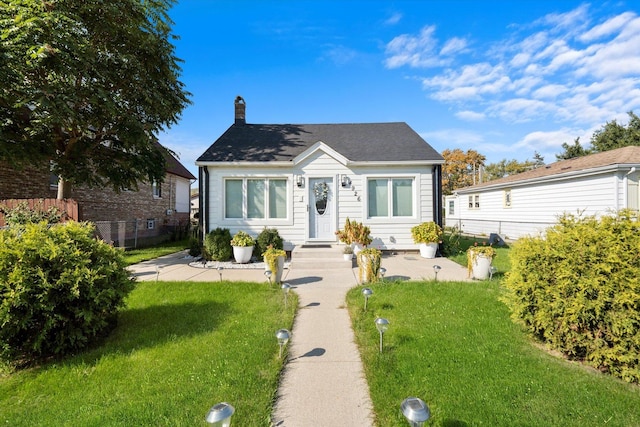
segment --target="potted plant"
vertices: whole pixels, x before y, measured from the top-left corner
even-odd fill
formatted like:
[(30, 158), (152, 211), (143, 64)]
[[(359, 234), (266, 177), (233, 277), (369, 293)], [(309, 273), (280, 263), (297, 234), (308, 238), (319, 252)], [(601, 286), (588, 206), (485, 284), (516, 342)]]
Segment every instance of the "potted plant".
[(244, 264), (249, 262), (251, 258), (253, 250), (254, 244), (254, 240), (250, 235), (243, 231), (238, 231), (231, 240), (231, 244), (233, 248), (233, 252), (235, 260), (238, 263)]
[(489, 279), (492, 260), (496, 255), (496, 250), (491, 246), (478, 246), (477, 243), (475, 245), (468, 248), (467, 253), (467, 264), (469, 276), (476, 279), (484, 280)]
[(348, 245), (353, 245), (354, 253), (357, 257), (358, 252), (371, 243), (372, 239), (370, 236), (370, 228), (357, 221), (351, 221), (347, 218), (343, 229), (336, 232), (336, 234), (340, 241)]
[(381, 265), (381, 256), (382, 254), (380, 250), (375, 248), (367, 248), (360, 251), (356, 257), (357, 259), (359, 278), (360, 283), (365, 283), (372, 282), (378, 278)]
[(417, 225), (411, 228), (411, 232), (414, 242), (419, 244), (420, 254), (423, 258), (435, 258), (436, 252), (438, 247), (438, 243), (441, 241), (442, 233), (441, 227), (433, 221), (428, 221)]
[(273, 281), (276, 283), (280, 283), (281, 281), (284, 268), (284, 263), (286, 256), (286, 252), (282, 249), (278, 249), (270, 245), (267, 249), (262, 255), (265, 263), (265, 268), (272, 272)]
[(345, 261), (351, 261), (353, 257), (353, 248), (350, 246), (352, 245), (348, 245), (344, 247), (343, 252), (343, 257)]
[(340, 242), (344, 243), (347, 245), (351, 245), (353, 242), (352, 234), (353, 232), (352, 223), (349, 219), (347, 216), (345, 223), (344, 228), (335, 232)]

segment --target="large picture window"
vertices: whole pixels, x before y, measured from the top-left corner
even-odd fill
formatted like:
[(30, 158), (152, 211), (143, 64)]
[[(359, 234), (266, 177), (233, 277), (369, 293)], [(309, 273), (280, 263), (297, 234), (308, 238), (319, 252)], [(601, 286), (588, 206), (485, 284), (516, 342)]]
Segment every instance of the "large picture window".
[(225, 219), (285, 219), (287, 214), (287, 179), (250, 178), (245, 179), (226, 179), (224, 188), (225, 214)]
[(415, 214), (413, 208), (414, 202), (414, 180), (411, 178), (377, 178), (368, 180), (368, 216), (372, 218), (379, 217), (411, 217)]

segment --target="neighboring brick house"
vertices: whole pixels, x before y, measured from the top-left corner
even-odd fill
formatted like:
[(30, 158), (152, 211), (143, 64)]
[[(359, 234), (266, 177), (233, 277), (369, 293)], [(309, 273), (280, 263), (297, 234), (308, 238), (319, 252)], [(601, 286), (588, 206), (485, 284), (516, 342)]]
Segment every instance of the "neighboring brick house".
[[(102, 238), (119, 246), (136, 246), (146, 241), (165, 239), (170, 233), (188, 227), (190, 216), (190, 185), (195, 178), (174, 156), (167, 156), (167, 171), (164, 182), (159, 186), (147, 183), (140, 183), (137, 191), (123, 191), (119, 193), (110, 188), (90, 188), (79, 186), (72, 188), (71, 198), (78, 203), (79, 220), (95, 222), (99, 233)], [(57, 194), (57, 179), (50, 173), (48, 163), (39, 167), (35, 166), (19, 170), (12, 169), (7, 163), (0, 162), (0, 200), (11, 199), (44, 199), (55, 198)]]

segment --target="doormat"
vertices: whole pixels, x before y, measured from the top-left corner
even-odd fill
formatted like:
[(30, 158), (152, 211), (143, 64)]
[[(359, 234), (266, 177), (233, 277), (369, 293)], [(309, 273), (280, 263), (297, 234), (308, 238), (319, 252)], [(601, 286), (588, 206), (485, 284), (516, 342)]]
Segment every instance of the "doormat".
[(315, 248), (313, 249), (327, 248), (327, 249), (332, 247), (331, 245), (323, 244), (314, 245), (308, 244), (310, 245), (302, 245), (299, 247), (304, 248)]

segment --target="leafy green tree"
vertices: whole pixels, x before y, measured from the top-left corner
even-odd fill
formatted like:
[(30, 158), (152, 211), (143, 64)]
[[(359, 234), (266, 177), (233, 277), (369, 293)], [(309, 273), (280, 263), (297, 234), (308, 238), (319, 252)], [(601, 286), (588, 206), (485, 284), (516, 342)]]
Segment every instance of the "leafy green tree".
[(184, 86), (179, 80), (181, 70), (172, 45), (171, 22), (167, 12), (175, 0), (65, 0), (53, 1), (31, 0), (0, 0), (0, 149), (0, 158), (15, 167), (52, 162), (54, 173), (61, 177), (58, 198), (68, 197), (71, 183), (92, 186), (112, 186), (116, 191), (136, 187), (140, 181), (163, 181), (167, 150), (157, 143), (157, 134), (178, 120), (180, 113), (189, 102)]
[(579, 141), (579, 136), (574, 141), (574, 145), (569, 145), (567, 142), (563, 143), (561, 147), (564, 151), (560, 154), (556, 154), (556, 160), (565, 160), (586, 155), (591, 154), (591, 150), (585, 148), (581, 145)]
[(484, 170), (484, 180), (489, 181), (516, 174), (532, 169), (536, 168), (536, 161), (527, 160), (520, 162), (515, 159), (509, 160), (504, 159), (496, 163), (492, 163), (486, 166)]
[(594, 152), (603, 152), (627, 146), (640, 146), (640, 118), (632, 112), (629, 112), (629, 123), (625, 126), (618, 124), (616, 120), (608, 122), (593, 134), (591, 139), (591, 143)]

